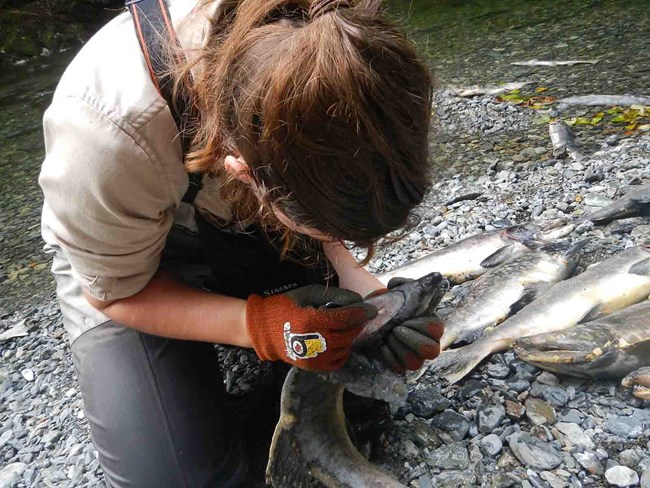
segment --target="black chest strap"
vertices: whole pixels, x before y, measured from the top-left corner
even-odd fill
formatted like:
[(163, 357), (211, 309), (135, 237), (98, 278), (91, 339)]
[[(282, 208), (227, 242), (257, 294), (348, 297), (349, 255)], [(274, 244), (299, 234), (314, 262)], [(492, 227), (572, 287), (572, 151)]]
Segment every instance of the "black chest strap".
[[(128, 0), (124, 3), (131, 13), (137, 37), (143, 53), (153, 83), (160, 94), (166, 101), (182, 138), (183, 159), (189, 149), (190, 143), (190, 138), (186, 131), (186, 126), (190, 104), (187, 92), (182, 93), (177, 97), (173, 97), (173, 79), (170, 73), (169, 56), (182, 56), (180, 49), (180, 43), (172, 24), (170, 15), (165, 0)], [(189, 186), (182, 200), (188, 203), (192, 203), (202, 186), (202, 175), (198, 173), (189, 173)]]

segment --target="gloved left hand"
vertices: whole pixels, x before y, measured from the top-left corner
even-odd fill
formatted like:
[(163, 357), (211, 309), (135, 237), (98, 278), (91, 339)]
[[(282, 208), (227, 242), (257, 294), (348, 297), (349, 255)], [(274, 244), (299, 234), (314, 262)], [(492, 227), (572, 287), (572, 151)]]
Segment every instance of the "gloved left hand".
[[(396, 325), (386, 337), (377, 352), (378, 358), (395, 373), (403, 373), (408, 370), (419, 370), (426, 360), (436, 359), (440, 352), (439, 342), (444, 332), (444, 323), (434, 311), (426, 310), (423, 314), (413, 317), (409, 317), (400, 324)], [(369, 295), (366, 299), (388, 291), (406, 282), (414, 280), (399, 278), (393, 278), (388, 284), (388, 288), (376, 291)]]

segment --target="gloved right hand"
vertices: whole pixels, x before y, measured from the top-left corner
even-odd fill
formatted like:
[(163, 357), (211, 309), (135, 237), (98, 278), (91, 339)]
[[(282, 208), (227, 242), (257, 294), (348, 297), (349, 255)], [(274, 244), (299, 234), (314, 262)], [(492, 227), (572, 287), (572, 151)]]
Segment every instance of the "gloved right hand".
[(314, 371), (334, 370), (340, 368), (348, 358), (353, 341), (360, 332), (364, 323), (377, 315), (377, 309), (372, 305), (363, 303), (361, 296), (354, 292), (338, 288), (320, 285), (309, 285), (286, 293), (267, 297), (252, 295), (248, 298), (246, 306), (246, 323), (256, 354), (263, 360), (282, 360), (299, 368)]

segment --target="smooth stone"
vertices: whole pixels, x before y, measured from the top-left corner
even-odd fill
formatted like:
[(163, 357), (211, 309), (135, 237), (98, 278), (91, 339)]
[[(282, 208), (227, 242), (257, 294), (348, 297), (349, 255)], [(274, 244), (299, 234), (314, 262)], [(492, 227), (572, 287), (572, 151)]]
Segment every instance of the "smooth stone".
[(466, 447), (459, 443), (454, 443), (449, 445), (443, 446), (431, 452), (426, 461), (431, 467), (443, 469), (456, 470), (465, 470), (469, 465), (469, 455)]
[(426, 418), (432, 418), (435, 414), (443, 411), (451, 405), (451, 402), (446, 398), (437, 392), (427, 389), (423, 389), (412, 392), (409, 396), (408, 399), (412, 412), (419, 417)]
[(3, 447), (12, 439), (13, 435), (13, 431), (11, 429), (4, 431), (0, 437), (0, 449)]
[(431, 426), (448, 435), (455, 441), (460, 441), (467, 435), (470, 425), (469, 420), (464, 416), (452, 410), (446, 410), (432, 418)]
[(535, 469), (550, 470), (559, 466), (562, 462), (562, 457), (560, 451), (550, 444), (542, 441), (534, 437), (527, 433), (523, 432), (514, 434), (508, 438), (509, 446), (513, 453), (522, 464)]
[(496, 404), (480, 409), (478, 413), (478, 430), (484, 434), (490, 434), (495, 428), (499, 426), (504, 419), (506, 414), (504, 406), (500, 404)]
[(510, 368), (506, 365), (499, 362), (495, 363), (489, 363), (486, 368), (488, 376), (498, 379), (504, 379), (508, 377), (511, 373)]
[(5, 465), (0, 471), (0, 488), (12, 488), (17, 485), (20, 481), (23, 474), (27, 468), (27, 464), (20, 462), (16, 462)]
[(480, 448), (482, 452), (489, 456), (495, 456), (501, 452), (503, 445), (501, 439), (496, 434), (490, 434), (483, 438), (479, 442)]
[(599, 459), (594, 453), (590, 452), (584, 452), (582, 453), (576, 453), (573, 455), (577, 462), (586, 470), (593, 475), (600, 476), (604, 473), (604, 469), (602, 464)]
[(570, 448), (573, 447), (583, 447), (587, 449), (594, 449), (595, 445), (593, 441), (580, 427), (580, 426), (574, 423), (559, 422), (554, 426), (564, 435), (565, 445)]
[(35, 374), (33, 370), (29, 369), (25, 369), (21, 371), (21, 374), (26, 381), (30, 382), (34, 381), (35, 377)]
[(560, 381), (559, 381), (558, 377), (553, 374), (546, 371), (543, 371), (537, 376), (536, 381), (542, 384), (550, 386), (555, 386), (559, 385)]
[(520, 393), (529, 390), (531, 385), (529, 381), (524, 379), (516, 379), (508, 382), (507, 385), (508, 389), (515, 392)]
[(611, 485), (621, 487), (628, 487), (639, 483), (639, 477), (637, 473), (628, 467), (619, 465), (608, 469), (605, 473), (605, 477)]
[(532, 398), (528, 398), (525, 403), (526, 415), (533, 424), (538, 425), (546, 425), (544, 424), (553, 425), (556, 421), (556, 413), (554, 408), (543, 400)]

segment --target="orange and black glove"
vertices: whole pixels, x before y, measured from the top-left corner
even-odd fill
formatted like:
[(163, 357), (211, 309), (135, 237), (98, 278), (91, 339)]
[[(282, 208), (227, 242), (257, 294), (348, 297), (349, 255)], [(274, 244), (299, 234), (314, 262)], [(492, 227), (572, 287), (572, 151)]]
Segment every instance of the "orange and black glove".
[[(417, 370), (423, 365), (425, 360), (435, 359), (440, 352), (439, 342), (444, 332), (444, 323), (432, 309), (436, 307), (439, 300), (435, 300), (424, 312), (417, 316), (405, 317), (398, 313), (398, 322), (384, 338), (377, 352), (377, 356), (388, 368), (397, 373), (402, 373), (408, 370)], [(388, 292), (392, 289), (406, 283), (412, 282), (414, 280), (402, 278), (392, 278), (388, 284), (388, 288), (379, 290), (366, 297), (367, 299), (380, 294)]]
[(257, 355), (263, 360), (281, 360), (305, 370), (318, 371), (334, 370), (340, 368), (349, 357), (352, 344), (362, 328), (364, 323), (378, 315), (375, 306), (363, 303), (361, 295), (348, 290), (320, 285), (309, 285), (283, 294), (266, 297), (252, 295), (247, 299), (246, 316), (247, 327)]

